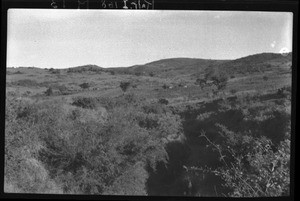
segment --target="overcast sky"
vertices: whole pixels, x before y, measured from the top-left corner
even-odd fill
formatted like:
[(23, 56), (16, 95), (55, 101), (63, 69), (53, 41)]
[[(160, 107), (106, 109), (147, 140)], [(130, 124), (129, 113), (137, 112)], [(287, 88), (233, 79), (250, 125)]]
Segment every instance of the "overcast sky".
[(234, 59), (253, 54), (265, 52), (273, 52), (278, 53), (283, 50), (292, 51), (292, 13), (274, 12), (200, 11), (170, 11), (148, 10), (67, 10), (45, 9), (10, 9), (8, 13), (7, 58), (7, 67), (32, 66), (46, 68), (64, 68), (88, 64), (94, 64), (104, 67), (124, 67), (137, 64), (142, 64), (156, 60), (167, 58), (182, 57), (213, 59)]

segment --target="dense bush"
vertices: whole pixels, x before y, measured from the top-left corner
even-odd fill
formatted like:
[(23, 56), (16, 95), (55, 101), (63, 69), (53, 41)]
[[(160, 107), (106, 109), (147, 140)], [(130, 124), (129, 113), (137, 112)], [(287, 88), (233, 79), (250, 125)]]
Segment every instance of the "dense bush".
[[(249, 197), (274, 196), (288, 196), (290, 192), (290, 144), (291, 122), (290, 100), (282, 98), (283, 91), (288, 94), (288, 90), (281, 90), (281, 91), (262, 95), (256, 94), (241, 95), (233, 97), (216, 100), (182, 112), (186, 120), (183, 127), (187, 136), (187, 140), (193, 143), (198, 140), (197, 146), (203, 146), (202, 151), (212, 155), (213, 160), (202, 157), (192, 162), (195, 164), (202, 164), (195, 168), (192, 166), (188, 167), (189, 171), (196, 171), (196, 175), (204, 174), (208, 175), (212, 174), (221, 179), (225, 188), (223, 196)], [(199, 180), (191, 182), (194, 189), (197, 183), (204, 181), (200, 176), (195, 176)], [(203, 131), (201, 137), (199, 137), (199, 131)], [(204, 162), (205, 159), (210, 162)], [(201, 192), (200, 188), (197, 192)]]
[[(188, 173), (181, 175), (184, 163), (188, 161), (194, 164), (205, 164), (205, 157), (201, 157), (197, 160), (198, 153), (191, 151), (207, 154), (210, 161), (215, 160), (210, 156), (218, 156), (214, 162), (208, 163), (208, 168), (198, 166), (195, 170), (207, 171), (220, 179), (230, 191), (226, 196), (237, 196), (241, 197), (258, 196), (272, 196), (289, 195), (290, 119), (290, 100), (285, 99), (291, 94), (290, 88), (286, 87), (272, 94), (258, 95), (243, 95), (187, 106), (181, 110), (177, 110), (165, 104), (161, 104), (159, 100), (150, 100), (133, 93), (128, 93), (114, 97), (76, 97), (71, 105), (58, 101), (34, 101), (28, 98), (19, 98), (7, 96), (5, 116), (5, 192), (46, 193), (112, 194), (117, 195), (148, 195), (147, 184), (159, 166), (165, 167), (163, 173), (177, 176), (169, 192), (189, 192), (189, 195), (197, 195), (200, 175)], [(176, 142), (183, 139), (184, 131), (188, 142), (185, 155)], [(202, 130), (206, 131), (200, 139), (198, 132)], [(193, 185), (193, 190), (181, 190)], [(271, 101), (274, 97), (283, 101)], [(174, 161), (177, 165), (166, 164)], [(172, 153), (170, 145), (174, 145)], [(176, 169), (177, 174), (171, 173)]]
[(290, 182), (290, 139), (288, 138), (282, 141), (278, 147), (274, 147), (273, 143), (265, 137), (255, 138), (250, 135), (244, 134), (238, 134), (228, 130), (227, 128), (221, 125), (217, 125), (220, 129), (220, 133), (223, 138), (222, 143), (216, 144), (212, 142), (203, 132), (201, 136), (205, 137), (214, 150), (218, 152), (219, 158), (223, 164), (220, 168), (212, 169), (208, 170), (221, 177), (225, 182), (225, 186), (232, 190), (229, 194), (229, 196), (238, 197), (289, 196)]
[[(146, 182), (148, 178), (146, 167), (151, 166), (154, 170), (158, 161), (166, 163), (168, 158), (164, 139), (171, 135), (181, 135), (181, 121), (179, 117), (171, 113), (147, 114), (133, 95), (120, 96), (120, 102), (128, 102), (126, 107), (116, 102), (105, 117), (93, 112), (85, 113), (84, 109), (80, 109), (57, 101), (51, 101), (34, 103), (30, 100), (20, 100), (13, 98), (7, 100), (6, 114), (5, 147), (5, 186), (7, 191), (31, 193), (65, 193), (100, 194), (147, 195)], [(96, 99), (80, 97), (75, 101), (78, 106), (86, 108), (94, 108)], [(158, 125), (154, 127), (145, 126), (142, 122), (146, 122), (152, 119)], [(94, 115), (91, 119), (87, 115)], [(81, 121), (83, 116), (86, 121)]]
[(31, 99), (19, 99), (7, 97), (6, 101), (5, 124), (5, 192), (34, 193), (62, 193), (62, 191), (58, 185), (49, 177), (48, 172), (45, 167), (37, 158), (38, 153), (42, 149), (43, 145), (39, 138), (39, 134), (35, 119), (32, 114), (37, 114), (38, 108), (32, 105)]

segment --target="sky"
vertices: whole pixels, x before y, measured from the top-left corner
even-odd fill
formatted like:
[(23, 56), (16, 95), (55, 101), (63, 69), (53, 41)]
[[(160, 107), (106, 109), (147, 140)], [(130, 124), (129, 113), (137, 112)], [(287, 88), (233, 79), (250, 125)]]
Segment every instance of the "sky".
[(292, 52), (292, 26), (293, 14), (286, 12), (261, 12), (239, 11), (195, 11), (149, 10), (78, 10), (34, 9), (9, 9), (7, 25), (7, 67), (31, 66), (43, 68), (66, 68), (89, 64), (93, 64), (103, 67), (124, 67), (151, 62), (160, 59), (180, 57), (211, 59), (234, 59), (259, 53), (268, 52), (280, 53), (284, 51)]

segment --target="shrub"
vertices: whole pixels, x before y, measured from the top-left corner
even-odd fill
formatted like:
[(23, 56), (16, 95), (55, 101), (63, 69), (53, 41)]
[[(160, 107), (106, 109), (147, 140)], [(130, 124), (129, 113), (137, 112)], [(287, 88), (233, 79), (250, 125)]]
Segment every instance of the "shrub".
[(139, 76), (143, 75), (142, 74), (141, 72), (135, 72), (134, 75)]
[(82, 89), (86, 89), (90, 87), (90, 84), (88, 83), (83, 83), (79, 85)]
[(72, 105), (80, 107), (89, 109), (93, 109), (97, 108), (97, 100), (95, 98), (91, 97), (76, 97), (72, 104)]
[(50, 68), (49, 71), (50, 72), (53, 74), (60, 74), (60, 70), (58, 69), (56, 69)]
[(115, 106), (115, 102), (114, 99), (107, 97), (98, 97), (97, 99), (99, 103), (100, 104), (104, 107), (109, 110), (113, 108)]
[(232, 94), (236, 94), (237, 90), (235, 89), (231, 89), (230, 92)]
[(163, 84), (162, 88), (164, 89), (168, 89), (169, 87), (167, 84)]
[(119, 84), (121, 85), (119, 85), (123, 92), (126, 92), (131, 84), (132, 83), (128, 82), (123, 81)]
[(269, 79), (267, 76), (263, 76), (263, 80), (266, 81)]
[(49, 87), (45, 92), (46, 95), (49, 96), (53, 95), (53, 91), (51, 87)]
[(12, 74), (25, 74), (23, 72), (17, 71)]
[(115, 180), (113, 184), (105, 189), (104, 190), (103, 194), (108, 195), (127, 195), (131, 196), (136, 195), (147, 195), (146, 187), (145, 184), (147, 181), (148, 177), (148, 173), (143, 166), (144, 164), (140, 162), (138, 162), (132, 167), (127, 170), (126, 170)]
[(6, 104), (5, 133), (5, 192), (18, 193), (60, 193), (62, 192), (56, 183), (52, 180), (43, 164), (37, 159), (37, 155), (43, 146), (42, 142), (40, 141), (37, 123), (38, 118), (34, 117), (39, 110), (37, 106), (30, 103), (29, 99), (17, 99), (8, 97)]
[(205, 79), (197, 78), (195, 84), (201, 86), (199, 87), (204, 87), (206, 83), (206, 80)]
[[(137, 111), (133, 108), (123, 108), (119, 107), (112, 110), (108, 117), (107, 122), (103, 125), (86, 123), (84, 124), (76, 123), (68, 131), (76, 131), (76, 133), (65, 139), (60, 135), (50, 135), (46, 138), (49, 142), (53, 141), (48, 148), (43, 151), (42, 160), (49, 164), (49, 168), (53, 170), (53, 175), (58, 175), (59, 182), (63, 183), (65, 192), (70, 192), (74, 191), (86, 194), (105, 194), (110, 193), (117, 194), (121, 193), (128, 194), (132, 193), (137, 194), (145, 194), (146, 180), (148, 177), (144, 168), (145, 164), (149, 162), (154, 165), (156, 161), (164, 159), (166, 153), (163, 148), (163, 144), (159, 144), (153, 135), (148, 134), (146, 130), (140, 128), (137, 123), (136, 118)], [(59, 172), (60, 169), (64, 171)]]
[(169, 102), (167, 99), (161, 98), (158, 100), (158, 103), (167, 105)]
[(217, 86), (218, 90), (221, 90), (225, 88), (227, 84), (228, 78), (225, 74), (218, 74), (220, 75), (215, 75), (211, 77), (211, 79), (216, 86)]
[(265, 64), (266, 69), (267, 68), (271, 68), (273, 66), (270, 64)]
[(213, 142), (202, 132), (201, 136), (206, 138), (210, 146), (217, 151), (219, 158), (223, 165), (215, 169), (210, 169), (207, 171), (211, 172), (220, 177), (225, 181), (225, 186), (232, 190), (229, 196), (238, 197), (250, 197), (273, 196), (288, 196), (289, 192), (290, 178), (289, 179), (290, 144), (290, 139), (283, 140), (278, 147), (274, 149), (274, 146), (270, 140), (264, 137), (257, 138), (244, 134), (237, 134), (229, 130), (225, 127), (221, 125), (217, 126), (221, 129), (220, 133), (223, 139), (223, 143), (217, 144)]
[[(142, 106), (148, 104), (144, 101), (139, 102), (139, 98), (129, 94), (112, 99), (117, 102), (126, 102), (126, 106), (121, 104), (112, 108), (104, 119), (96, 113), (66, 105), (59, 101), (48, 101), (36, 103), (8, 97), (6, 102), (5, 159), (5, 178), (6, 188), (16, 192), (37, 193), (58, 193), (107, 194), (145, 195), (148, 174), (145, 168), (149, 166), (155, 169), (158, 162), (166, 163), (168, 156), (162, 138), (166, 138), (171, 135), (180, 135), (182, 126), (180, 117), (169, 112), (146, 114)], [(92, 108), (97, 100), (96, 98), (80, 97), (73, 101), (80, 106)], [(157, 123), (150, 128), (141, 124), (141, 121), (148, 122), (152, 121)], [(155, 103), (161, 107), (166, 106)], [(81, 121), (84, 117), (85, 121)]]
[(64, 85), (61, 85), (57, 86), (57, 88), (61, 94), (65, 95), (68, 94), (68, 88)]

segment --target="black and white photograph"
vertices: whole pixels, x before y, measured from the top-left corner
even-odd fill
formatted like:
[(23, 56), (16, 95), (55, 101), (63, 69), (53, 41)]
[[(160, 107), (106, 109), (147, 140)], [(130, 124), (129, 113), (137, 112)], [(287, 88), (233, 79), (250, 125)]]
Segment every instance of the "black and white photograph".
[(275, 197), (290, 196), (291, 176), (292, 70), (297, 67), (293, 63), (293, 12), (273, 11), (187, 10), (145, 10), (123, 9), (116, 10), (92, 9), (46, 9), (12, 8), (7, 10), (7, 23), (5, 112), (4, 193), (79, 195), (216, 197)]

